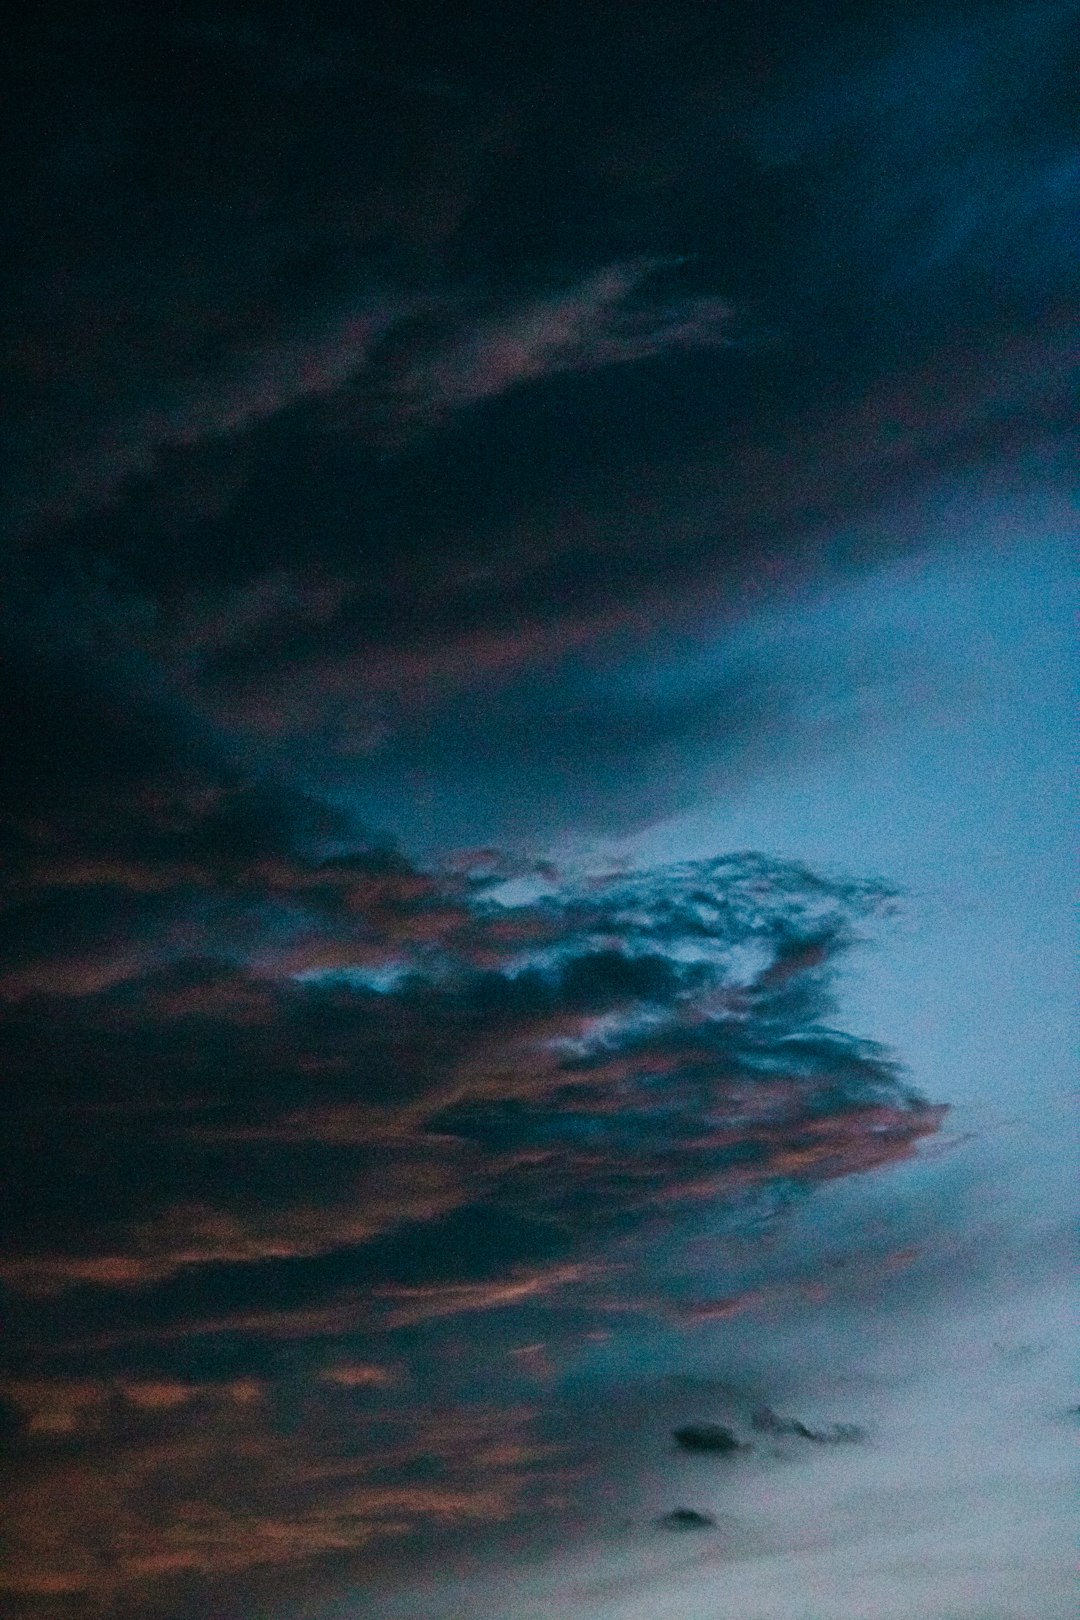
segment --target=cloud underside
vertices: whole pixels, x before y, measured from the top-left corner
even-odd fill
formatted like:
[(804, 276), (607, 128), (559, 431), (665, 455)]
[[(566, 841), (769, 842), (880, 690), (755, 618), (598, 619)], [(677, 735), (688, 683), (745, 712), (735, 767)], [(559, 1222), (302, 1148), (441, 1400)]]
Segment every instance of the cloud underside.
[[(424, 870), (385, 850), (321, 860), (286, 850), (223, 871), (189, 828), (146, 881), (144, 867), (22, 872), (39, 906), (120, 907), (106, 973), (45, 963), (7, 975), (7, 1051), (23, 1134), (48, 1146), (47, 1179), (10, 1165), (15, 1223), (0, 1264), (18, 1344), (2, 1393), (15, 1440), (14, 1556), (1, 1579), (13, 1600), (166, 1602), (177, 1581), (229, 1581), (262, 1569), (286, 1573), (416, 1534), (504, 1524), (572, 1500), (574, 1473), (521, 1394), (627, 1314), (682, 1332), (769, 1301), (699, 1298), (685, 1281), (643, 1293), (634, 1258), (675, 1220), (737, 1230), (819, 1184), (905, 1160), (940, 1123), (882, 1052), (829, 1026), (831, 968), (888, 899), (879, 889), (828, 883), (799, 868), (749, 856), (646, 872), (571, 877), (477, 853), (446, 869)], [(453, 1420), (441, 1409), (466, 1342), (485, 1371)]]

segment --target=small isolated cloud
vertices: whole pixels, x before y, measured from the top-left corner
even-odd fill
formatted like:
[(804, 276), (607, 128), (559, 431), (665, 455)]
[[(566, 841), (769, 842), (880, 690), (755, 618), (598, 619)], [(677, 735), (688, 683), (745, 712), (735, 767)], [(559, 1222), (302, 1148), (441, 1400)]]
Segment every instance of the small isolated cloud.
[(680, 1448), (690, 1453), (720, 1455), (732, 1455), (748, 1448), (732, 1430), (721, 1425), (710, 1423), (696, 1423), (679, 1427), (673, 1431), (673, 1438)]
[(859, 1426), (847, 1423), (838, 1423), (822, 1428), (813, 1428), (797, 1419), (779, 1417), (769, 1406), (756, 1409), (751, 1418), (752, 1426), (757, 1432), (775, 1436), (791, 1436), (821, 1444), (837, 1444), (856, 1443), (864, 1438), (864, 1432)]
[(679, 1507), (668, 1512), (657, 1520), (658, 1525), (664, 1529), (680, 1532), (705, 1530), (715, 1528), (716, 1520), (710, 1515), (694, 1509)]

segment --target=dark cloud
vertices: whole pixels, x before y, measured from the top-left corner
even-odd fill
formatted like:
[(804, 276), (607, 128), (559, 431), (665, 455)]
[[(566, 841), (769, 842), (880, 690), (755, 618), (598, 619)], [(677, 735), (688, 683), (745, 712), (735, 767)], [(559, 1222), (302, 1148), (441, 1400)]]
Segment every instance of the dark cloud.
[[(562, 1384), (625, 1323), (677, 1336), (822, 1289), (818, 1278), (677, 1262), (683, 1237), (734, 1243), (823, 1184), (905, 1162), (942, 1122), (885, 1051), (834, 1028), (833, 970), (889, 903), (885, 891), (750, 854), (635, 873), (560, 868), (534, 855), (541, 836), (667, 812), (700, 780), (686, 758), (707, 754), (715, 777), (797, 733), (806, 672), (730, 653), (688, 684), (662, 676), (662, 656), (837, 573), (849, 574), (920, 544), (928, 512), (1022, 483), (1063, 489), (1073, 443), (1070, 196), (1077, 152), (1068, 64), (1075, 5), (909, 6), (901, 24), (877, 7), (553, 4), (522, 20), (500, 8), (207, 6), (191, 1), (160, 16), (117, 3), (27, 12), (8, 39), (12, 141), (2, 337), (12, 415), (0, 592), (0, 991), (6, 1118), (0, 1137), (0, 1281), (8, 1324), (0, 1371), (11, 1553), (0, 1586), (16, 1615), (250, 1615), (368, 1578), (376, 1564), (591, 1510), (594, 1486)], [(775, 1418), (796, 1439), (839, 1436)], [(483, 847), (450, 858), (462, 828)]]
[[(429, 848), (472, 837), (524, 843), (566, 826), (620, 828), (675, 810), (798, 737), (804, 675), (741, 660), (687, 694), (619, 684), (620, 670), (818, 581), (921, 544), (944, 488), (962, 508), (972, 481), (1062, 483), (1072, 444), (1067, 180), (1076, 150), (1062, 70), (1071, 8), (976, 6), (895, 26), (870, 7), (843, 25), (815, 9), (560, 8), (526, 30), (379, 7), (363, 27), (328, 4), (298, 20), (188, 6), (152, 24), (118, 4), (98, 20), (24, 21), (10, 53), (18, 85), (6, 350), (14, 400), (3, 632), (19, 851), (7, 918), (24, 988), (115, 982), (151, 961), (220, 951), (227, 909), (241, 956), (255, 930), (290, 930), (291, 878), (252, 889), (240, 869), (285, 832), (309, 853), (365, 841), (360, 821)], [(970, 92), (963, 110), (933, 90), (958, 73)], [(213, 884), (231, 862), (227, 899)]]
[(711, 1424), (689, 1424), (673, 1430), (673, 1437), (678, 1445), (687, 1452), (727, 1455), (746, 1449), (732, 1430), (721, 1425)]
[[(1068, 437), (1074, 355), (1068, 316), (1068, 177), (1076, 155), (1067, 90), (1068, 5), (1023, 5), (918, 13), (900, 30), (868, 8), (847, 27), (782, 7), (704, 18), (697, 8), (551, 10), (528, 37), (445, 19), (432, 31), (418, 6), (356, 23), (318, 6), (303, 26), (311, 47), (255, 17), (221, 23), (192, 6), (148, 29), (121, 6), (102, 24), (24, 30), (14, 52), (24, 103), (8, 345), (26, 431), (9, 489), (42, 540), (62, 534), (67, 556), (105, 558), (129, 637), (203, 706), (260, 729), (342, 726), (353, 739), (381, 731), (362, 711), (374, 694), (467, 681), (548, 660), (612, 627), (634, 630), (674, 593), (772, 584), (829, 561), (820, 536), (946, 474)], [(960, 74), (966, 96), (936, 94)]]
[(657, 1522), (662, 1528), (677, 1531), (695, 1531), (715, 1528), (716, 1521), (712, 1516), (693, 1509), (679, 1507), (662, 1516)]
[(757, 1432), (777, 1436), (792, 1436), (822, 1444), (840, 1444), (857, 1442), (864, 1438), (864, 1433), (857, 1425), (838, 1423), (824, 1429), (814, 1429), (797, 1419), (780, 1418), (770, 1407), (761, 1407), (751, 1415), (751, 1425)]
[(5, 1593), (13, 1603), (81, 1614), (89, 1603), (131, 1613), (250, 1604), (262, 1581), (318, 1587), (328, 1563), (552, 1517), (581, 1501), (587, 1458), (568, 1457), (560, 1403), (537, 1416), (529, 1402), (626, 1314), (682, 1332), (762, 1301), (706, 1298), (683, 1278), (642, 1287), (642, 1249), (708, 1213), (738, 1229), (816, 1185), (904, 1160), (941, 1123), (883, 1052), (831, 1028), (830, 972), (890, 901), (879, 885), (824, 881), (799, 867), (748, 855), (648, 872), (571, 872), (481, 849), (426, 867), (387, 844), (356, 842), (355, 824), (275, 771), (89, 635), (70, 643), (10, 626), (5, 721), (3, 976), (6, 1099), (0, 1275), (9, 1327), (1, 1391), (12, 1434), (6, 1515), (15, 1530)]
[[(872, 886), (829, 884), (796, 867), (746, 855), (654, 872), (561, 876), (545, 868), (525, 875), (527, 899), (504, 887), (519, 869), (483, 851), (440, 870), (423, 870), (389, 850), (323, 857), (300, 842), (303, 819), (287, 796), (261, 800), (235, 778), (183, 803), (148, 794), (143, 812), (116, 822), (106, 779), (62, 825), (68, 865), (55, 867), (48, 802), (20, 805), (31, 850), (17, 873), (18, 906), (60, 919), (8, 960), (5, 1050), (12, 1129), (4, 1156), (5, 1236), (0, 1269), (11, 1325), (3, 1393), (16, 1425), (9, 1510), (17, 1553), (5, 1580), (12, 1599), (170, 1612), (190, 1585), (224, 1595), (266, 1569), (316, 1580), (323, 1559), (473, 1526), (509, 1524), (575, 1493), (549, 1420), (529, 1439), (522, 1387), (544, 1383), (550, 1356), (589, 1342), (614, 1307), (694, 1320), (677, 1296), (633, 1302), (635, 1247), (706, 1206), (738, 1223), (791, 1192), (906, 1158), (940, 1123), (883, 1054), (826, 1026), (829, 969), (887, 898)], [(113, 831), (113, 863), (81, 868), (80, 834), (94, 846), (105, 826)], [(113, 783), (122, 807), (141, 802), (135, 768)], [(491, 1424), (497, 1438), (466, 1444), (471, 1423)], [(488, 1351), (460, 1363), (460, 1336)]]

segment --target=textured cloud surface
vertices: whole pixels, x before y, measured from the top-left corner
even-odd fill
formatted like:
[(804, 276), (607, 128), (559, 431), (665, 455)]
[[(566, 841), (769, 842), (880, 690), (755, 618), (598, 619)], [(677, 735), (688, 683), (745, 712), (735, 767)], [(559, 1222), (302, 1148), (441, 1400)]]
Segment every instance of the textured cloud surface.
[[(108, 950), (8, 968), (6, 1056), (18, 1130), (8, 1143), (9, 1225), (0, 1271), (18, 1336), (4, 1394), (13, 1433), (12, 1560), (3, 1579), (12, 1597), (53, 1596), (169, 1612), (182, 1578), (214, 1585), (250, 1569), (302, 1568), (439, 1525), (496, 1524), (573, 1499), (573, 1470), (556, 1464), (555, 1412), (524, 1408), (521, 1388), (622, 1314), (688, 1325), (733, 1307), (694, 1297), (692, 1274), (643, 1285), (642, 1253), (708, 1214), (741, 1229), (815, 1186), (906, 1159), (941, 1123), (880, 1052), (827, 1025), (832, 964), (888, 898), (874, 888), (828, 884), (795, 867), (746, 856), (647, 872), (559, 878), (549, 870), (511, 878), (492, 855), (427, 873), (384, 851), (322, 861), (262, 848), (224, 860), (216, 799), (146, 864), (27, 865), (15, 880), (20, 903), (109, 918)], [(457, 1334), (470, 1329), (476, 1353), (495, 1331), (477, 1384), (457, 1364)]]
[[(798, 1554), (806, 1514), (767, 1549), (750, 1532), (794, 1478), (827, 1479), (833, 1520), (860, 1483), (909, 1503), (919, 1450), (889, 1436), (876, 1474), (874, 1402), (820, 1372), (873, 1339), (878, 1302), (951, 1298), (923, 1174), (969, 1138), (951, 1105), (983, 1058), (1034, 1073), (1038, 995), (1016, 1016), (991, 1005), (980, 1047), (947, 1038), (929, 1076), (907, 1061), (930, 1016), (848, 1018), (861, 947), (894, 917), (889, 829), (949, 851), (966, 888), (1013, 894), (1028, 927), (1039, 882), (1000, 875), (1051, 834), (1056, 706), (1014, 704), (1009, 671), (1050, 680), (1058, 575), (1015, 560), (1073, 525), (1077, 140), (1072, 0), (887, 7), (553, 0), (541, 7), (245, 3), (26, 8), (6, 52), (13, 134), (1, 336), (12, 418), (0, 532), (0, 1140), (4, 1609), (27, 1620), (248, 1620), (413, 1602), (484, 1614), (484, 1583), (555, 1542), (586, 1561), (569, 1614), (624, 1601), (627, 1569), (588, 1564), (599, 1537), (649, 1536), (660, 1561)], [(932, 580), (928, 559), (959, 556), (1017, 578), (1006, 657), (989, 599)], [(766, 811), (688, 848), (671, 815), (727, 812), (756, 783)], [(929, 996), (978, 978), (974, 929), (920, 970)], [(653, 1620), (673, 1606), (634, 1564), (626, 1611)], [(889, 702), (923, 730), (908, 774), (893, 759)], [(879, 754), (829, 775), (825, 755), (856, 737)], [(977, 759), (955, 709), (985, 694)], [(913, 1357), (933, 1310), (896, 1330)], [(679, 1450), (694, 1425), (733, 1444)], [(951, 1596), (939, 1619), (985, 1620)]]

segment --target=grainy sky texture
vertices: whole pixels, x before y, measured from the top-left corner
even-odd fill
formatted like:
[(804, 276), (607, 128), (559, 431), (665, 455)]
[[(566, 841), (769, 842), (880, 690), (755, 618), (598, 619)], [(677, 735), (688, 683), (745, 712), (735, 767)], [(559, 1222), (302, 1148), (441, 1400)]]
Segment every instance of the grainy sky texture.
[(1075, 1485), (1075, 1030), (1070, 927), (1080, 226), (1080, 13), (1075, 3), (866, 4), (194, 5), (26, 8), (5, 53), (11, 132), (2, 298), (7, 410), (0, 604), (0, 1061), (2, 1606), (28, 1620), (1067, 1620)]

